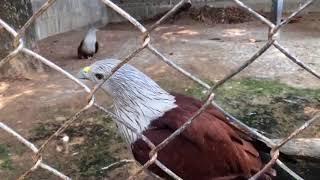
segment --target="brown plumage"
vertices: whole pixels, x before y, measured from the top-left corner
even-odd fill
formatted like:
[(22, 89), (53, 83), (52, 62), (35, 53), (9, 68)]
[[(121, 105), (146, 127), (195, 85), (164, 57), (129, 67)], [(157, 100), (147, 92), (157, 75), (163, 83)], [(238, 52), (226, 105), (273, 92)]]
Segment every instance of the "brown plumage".
[[(251, 143), (252, 140), (242, 132), (238, 132), (230, 126), (224, 116), (212, 106), (211, 106), (192, 123), (191, 126), (184, 131), (158, 153), (158, 159), (170, 169), (185, 180), (210, 180), (215, 178), (228, 179), (246, 179), (260, 170), (263, 166), (259, 153)], [(188, 120), (202, 105), (201, 101), (195, 99), (184, 95), (174, 94), (176, 98), (176, 103), (178, 107), (166, 112), (163, 117), (153, 121), (148, 129), (142, 133), (151, 140), (156, 145), (160, 143)], [(143, 165), (149, 158), (148, 154), (150, 150), (146, 144), (140, 139), (132, 144), (132, 149), (135, 159)], [(154, 165), (150, 167), (151, 171), (163, 177), (170, 178), (160, 169)], [(274, 175), (274, 171), (272, 170), (259, 179), (270, 179)]]

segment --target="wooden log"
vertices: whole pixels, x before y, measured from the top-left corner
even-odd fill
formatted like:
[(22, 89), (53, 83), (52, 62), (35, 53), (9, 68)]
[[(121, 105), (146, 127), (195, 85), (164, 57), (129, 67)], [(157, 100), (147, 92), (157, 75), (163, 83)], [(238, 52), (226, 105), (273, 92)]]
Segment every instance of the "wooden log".
[[(320, 160), (320, 138), (297, 138), (299, 139), (294, 139), (285, 144), (280, 150), (282, 152), (288, 155), (296, 157), (306, 159), (304, 158), (311, 159)], [(280, 139), (274, 139), (272, 140), (276, 143), (278, 143), (282, 140)]]

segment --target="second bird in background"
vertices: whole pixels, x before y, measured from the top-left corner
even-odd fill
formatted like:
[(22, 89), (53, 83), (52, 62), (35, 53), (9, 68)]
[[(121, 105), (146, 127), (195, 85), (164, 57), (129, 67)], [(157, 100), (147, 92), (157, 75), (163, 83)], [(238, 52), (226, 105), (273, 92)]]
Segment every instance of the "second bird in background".
[(98, 52), (99, 46), (97, 39), (96, 32), (99, 30), (94, 27), (91, 27), (88, 31), (78, 47), (78, 58), (80, 59), (84, 58), (87, 59), (91, 59), (95, 53), (96, 54)]

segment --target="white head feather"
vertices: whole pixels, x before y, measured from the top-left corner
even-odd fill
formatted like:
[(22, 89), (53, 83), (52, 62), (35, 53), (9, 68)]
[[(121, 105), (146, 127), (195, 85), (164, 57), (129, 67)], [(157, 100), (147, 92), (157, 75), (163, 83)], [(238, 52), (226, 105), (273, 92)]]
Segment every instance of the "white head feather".
[[(150, 78), (140, 71), (127, 63), (119, 69), (114, 75), (102, 85), (102, 89), (111, 96), (113, 100), (115, 113), (121, 120), (128, 123), (140, 132), (144, 131), (149, 126), (150, 122), (162, 116), (166, 112), (176, 107), (175, 98), (163, 89)], [(96, 83), (98, 83), (109, 74), (114, 67), (120, 63), (120, 60), (110, 59), (105, 59), (107, 60), (98, 61), (83, 69), (79, 74), (79, 78), (88, 79)], [(124, 126), (118, 123), (121, 133), (129, 143), (136, 140), (137, 136)]]

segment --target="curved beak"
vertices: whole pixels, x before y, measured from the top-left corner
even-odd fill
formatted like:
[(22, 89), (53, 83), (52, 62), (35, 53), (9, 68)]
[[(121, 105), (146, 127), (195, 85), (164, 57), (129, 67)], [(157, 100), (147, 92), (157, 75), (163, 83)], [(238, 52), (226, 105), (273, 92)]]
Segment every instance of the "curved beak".
[(79, 79), (85, 80), (89, 80), (88, 79), (85, 75), (82, 70), (80, 71), (79, 71), (76, 77)]
[(88, 74), (91, 70), (92, 69), (88, 66), (82, 69), (78, 72), (77, 77), (78, 79), (89, 80), (88, 75)]

